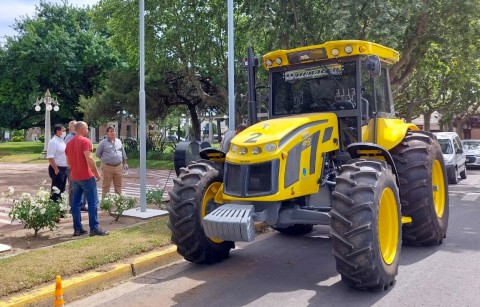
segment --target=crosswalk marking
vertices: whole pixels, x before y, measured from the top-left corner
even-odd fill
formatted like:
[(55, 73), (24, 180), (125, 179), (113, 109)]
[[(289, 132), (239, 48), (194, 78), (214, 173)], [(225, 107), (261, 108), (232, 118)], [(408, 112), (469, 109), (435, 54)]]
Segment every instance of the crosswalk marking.
[(460, 200), (465, 201), (475, 201), (480, 197), (480, 193), (468, 193)]

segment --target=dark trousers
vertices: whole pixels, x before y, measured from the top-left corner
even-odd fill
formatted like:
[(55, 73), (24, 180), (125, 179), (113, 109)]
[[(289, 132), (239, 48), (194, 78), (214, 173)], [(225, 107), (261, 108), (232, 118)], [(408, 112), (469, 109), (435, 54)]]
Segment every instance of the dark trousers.
[[(59, 171), (56, 175), (53, 168), (50, 164), (48, 170), (49, 174), (49, 175), (52, 180), (52, 186), (51, 184), (52, 191), (51, 196), (50, 198), (55, 201), (59, 199), (61, 195), (60, 194), (64, 192), (66, 187), (67, 179), (69, 175), (69, 169), (66, 167), (58, 167)], [(54, 193), (53, 191), (53, 187), (57, 187), (60, 191), (60, 193)]]

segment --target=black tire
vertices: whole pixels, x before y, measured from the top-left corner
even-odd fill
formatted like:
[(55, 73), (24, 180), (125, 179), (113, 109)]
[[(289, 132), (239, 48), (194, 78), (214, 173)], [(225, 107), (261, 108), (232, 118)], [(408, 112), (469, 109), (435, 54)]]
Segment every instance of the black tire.
[(390, 168), (384, 161), (356, 159), (342, 166), (340, 173), (336, 180), (331, 213), (331, 233), (333, 253), (335, 257), (337, 270), (341, 275), (343, 281), (354, 288), (371, 291), (379, 291), (386, 290), (394, 285), (398, 269), (401, 247), (401, 221), (399, 193), (395, 178)]
[(211, 191), (212, 187), (217, 188), (223, 181), (223, 177), (222, 166), (210, 161), (202, 160), (193, 163), (184, 168), (180, 168), (180, 175), (174, 179), (174, 185), (170, 195), (170, 203), (167, 209), (170, 213), (168, 226), (172, 232), (172, 242), (177, 245), (177, 252), (190, 262), (210, 264), (219, 262), (229, 257), (229, 253), (230, 249), (234, 248), (234, 242), (211, 239), (206, 236), (203, 230), (202, 221), (203, 217), (220, 205), (214, 202)]
[(467, 179), (467, 168), (465, 163), (464, 165), (464, 170), (460, 172), (460, 178), (463, 179)]
[(409, 131), (403, 141), (391, 151), (397, 169), (400, 185), (400, 198), (402, 206), (402, 215), (412, 217), (412, 223), (403, 225), (403, 242), (410, 245), (421, 246), (428, 246), (441, 244), (446, 234), (448, 226), (449, 208), (447, 174), (442, 153), (438, 141), (426, 133), (419, 131)]
[(459, 180), (458, 178), (459, 176), (458, 168), (456, 166), (453, 172), (449, 178), (448, 179), (448, 183), (451, 184), (458, 184)]
[(275, 230), (283, 234), (295, 236), (302, 235), (308, 233), (310, 233), (313, 229), (313, 225), (305, 224), (294, 224), (294, 225), (287, 227), (283, 228), (273, 227)]

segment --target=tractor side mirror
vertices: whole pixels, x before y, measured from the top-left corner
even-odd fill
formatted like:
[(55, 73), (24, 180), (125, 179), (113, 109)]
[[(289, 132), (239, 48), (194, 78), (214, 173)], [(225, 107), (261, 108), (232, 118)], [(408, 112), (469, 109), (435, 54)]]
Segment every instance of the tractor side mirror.
[(370, 55), (372, 56), (367, 56), (365, 60), (365, 65), (366, 69), (369, 73), (371, 79), (372, 78), (379, 77), (381, 74), (381, 65), (379, 57), (375, 55)]

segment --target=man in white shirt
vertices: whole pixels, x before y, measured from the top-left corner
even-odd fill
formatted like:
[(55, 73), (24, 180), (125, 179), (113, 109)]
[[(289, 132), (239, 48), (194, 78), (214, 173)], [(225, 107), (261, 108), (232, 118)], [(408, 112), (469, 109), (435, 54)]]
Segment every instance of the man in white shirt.
[[(54, 137), (49, 141), (47, 149), (47, 158), (49, 162), (49, 165), (48, 169), (49, 175), (52, 180), (52, 189), (51, 200), (57, 201), (60, 196), (65, 190), (67, 180), (68, 176), (68, 169), (65, 152), (66, 145), (64, 141), (65, 128), (61, 124), (56, 124), (53, 129)], [(53, 191), (55, 186), (59, 191)]]

